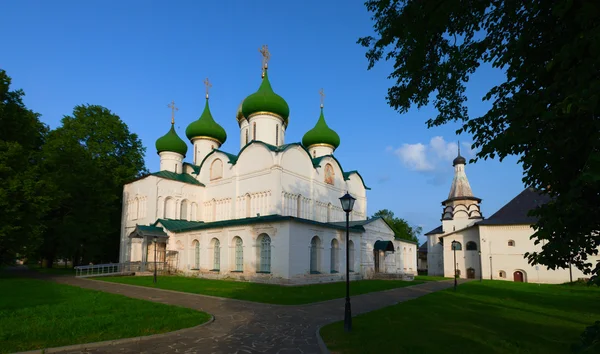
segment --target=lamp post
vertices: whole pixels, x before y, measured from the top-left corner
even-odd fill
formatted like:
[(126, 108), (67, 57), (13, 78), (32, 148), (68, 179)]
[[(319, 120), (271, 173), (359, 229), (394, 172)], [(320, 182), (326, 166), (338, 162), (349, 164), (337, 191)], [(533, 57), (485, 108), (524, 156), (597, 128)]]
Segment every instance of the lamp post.
[(156, 269), (157, 264), (156, 259), (157, 261), (157, 236), (154, 236), (153, 241), (154, 239), (154, 250), (155, 248), (154, 257), (154, 274), (153, 283), (156, 284), (157, 282), (157, 267)]
[(346, 293), (345, 306), (344, 325), (344, 329), (346, 332), (350, 332), (352, 327), (351, 310), (349, 287), (349, 215), (353, 208), (354, 203), (356, 199), (347, 192), (345, 195), (339, 198), (341, 202), (342, 208), (346, 214)]
[(457, 279), (456, 260), (456, 245), (457, 241), (453, 240), (451, 244), (454, 256), (454, 291), (456, 291), (457, 287)]
[(481, 250), (478, 251), (479, 259), (479, 267), (480, 271), (479, 278), (480, 282), (482, 282), (483, 274), (482, 263)]

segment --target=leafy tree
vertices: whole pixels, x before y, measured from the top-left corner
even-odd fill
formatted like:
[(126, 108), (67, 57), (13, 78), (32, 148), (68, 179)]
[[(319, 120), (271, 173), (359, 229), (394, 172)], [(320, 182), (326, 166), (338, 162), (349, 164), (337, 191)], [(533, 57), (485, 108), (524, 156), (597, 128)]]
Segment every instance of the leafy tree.
[(38, 114), (26, 108), (22, 101), (24, 94), (22, 90), (10, 91), (11, 79), (4, 70), (0, 70), (0, 248), (0, 263), (13, 262), (16, 255), (25, 255), (34, 252), (38, 245), (43, 226), (39, 221), (46, 211), (49, 203), (48, 189), (40, 169), (40, 150), (44, 142), (48, 130), (46, 126), (40, 122)]
[(371, 218), (375, 218), (380, 217), (384, 219), (393, 229), (397, 238), (413, 241), (418, 243), (418, 237), (422, 231), (422, 227), (411, 227), (404, 219), (395, 217), (394, 213), (387, 209), (383, 209), (376, 212)]
[[(395, 80), (395, 85), (388, 90), (387, 98), (390, 106), (403, 114), (412, 106), (423, 107), (432, 101), (439, 114), (426, 122), (430, 127), (458, 121), (463, 123), (457, 133), (467, 132), (473, 135), (475, 147), (480, 149), (474, 160), (519, 155), (524, 171), (523, 183), (551, 196), (551, 201), (531, 213), (539, 217), (533, 237), (536, 244), (542, 244), (541, 251), (525, 255), (531, 264), (543, 264), (552, 269), (568, 267), (569, 262), (599, 280), (600, 264), (593, 267), (587, 255), (597, 254), (600, 241), (600, 83), (600, 2), (580, 0), (564, 1), (531, 0), (519, 1), (463, 1), (371, 0), (366, 2), (367, 9), (373, 13), (374, 27), (377, 37), (367, 36), (357, 41), (367, 49), (366, 55), (371, 69), (381, 59), (393, 61), (393, 69), (389, 77)], [(503, 71), (507, 78), (487, 93), (482, 100), (491, 100), (492, 108), (480, 116), (470, 117), (466, 106), (465, 83), (483, 62)]]
[(145, 149), (136, 134), (131, 133), (125, 123), (116, 115), (106, 108), (95, 105), (82, 105), (74, 107), (73, 116), (65, 116), (62, 120), (62, 126), (50, 132), (47, 143), (44, 148), (46, 157), (45, 161), (49, 176), (60, 191), (60, 196), (55, 203), (47, 221), (49, 229), (44, 238), (43, 253), (49, 266), (57, 256), (73, 258), (75, 264), (79, 262), (100, 262), (117, 261), (118, 255), (122, 207), (121, 202), (123, 184), (141, 175), (146, 172), (143, 158)]

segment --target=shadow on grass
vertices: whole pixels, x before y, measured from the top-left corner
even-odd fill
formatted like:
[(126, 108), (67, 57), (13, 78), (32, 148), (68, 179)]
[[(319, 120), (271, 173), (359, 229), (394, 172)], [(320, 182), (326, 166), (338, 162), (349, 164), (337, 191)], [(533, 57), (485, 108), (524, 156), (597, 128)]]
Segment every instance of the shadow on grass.
[[(458, 291), (448, 290), (355, 317), (353, 332), (349, 335), (343, 332), (342, 322), (323, 327), (321, 333), (331, 352), (356, 353), (378, 353), (382, 352), (419, 353), (569, 353), (572, 343), (578, 342), (580, 334), (586, 326), (594, 322), (591, 318), (600, 317), (597, 301), (600, 292), (569, 292), (552, 285), (538, 287), (536, 291), (527, 287), (532, 284), (519, 284), (488, 281), (481, 283), (472, 282), (459, 286)], [(393, 339), (393, 344), (379, 339), (388, 338)]]

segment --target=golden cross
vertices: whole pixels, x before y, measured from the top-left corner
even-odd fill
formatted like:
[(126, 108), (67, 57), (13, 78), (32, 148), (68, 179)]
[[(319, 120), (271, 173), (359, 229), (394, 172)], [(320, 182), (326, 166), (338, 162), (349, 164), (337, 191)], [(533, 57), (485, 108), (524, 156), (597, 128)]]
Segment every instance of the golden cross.
[(267, 45), (263, 45), (262, 48), (259, 49), (259, 52), (262, 54), (263, 58), (262, 62), (263, 70), (267, 68), (268, 62), (270, 58), (270, 53)]
[(206, 96), (207, 100), (209, 96), (209, 91), (212, 86), (212, 85), (207, 77), (203, 82), (205, 84), (206, 90)]
[(323, 88), (321, 88), (319, 92), (320, 97), (321, 96), (320, 100), (321, 104), (320, 105), (322, 109), (324, 105), (324, 100), (325, 96)]
[(175, 112), (176, 111), (180, 110), (175, 106), (175, 102), (173, 100), (168, 106), (172, 111), (172, 119), (171, 124), (174, 124), (174, 120)]

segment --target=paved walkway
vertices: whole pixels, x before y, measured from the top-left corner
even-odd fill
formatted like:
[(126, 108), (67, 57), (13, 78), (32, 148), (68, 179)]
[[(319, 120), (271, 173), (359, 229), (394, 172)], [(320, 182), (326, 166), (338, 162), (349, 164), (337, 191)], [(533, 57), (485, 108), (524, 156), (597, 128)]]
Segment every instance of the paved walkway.
[[(77, 351), (68, 353), (246, 353), (320, 353), (315, 332), (319, 326), (344, 319), (344, 298), (306, 305), (289, 306), (265, 304), (168, 291), (72, 277), (56, 276), (28, 272), (30, 276), (89, 289), (124, 295), (130, 297), (200, 310), (211, 314), (216, 318), (213, 323), (183, 333), (144, 341)], [(436, 291), (452, 287), (452, 281), (430, 282), (408, 287), (360, 295), (351, 298), (353, 315), (357, 315), (418, 297)]]

